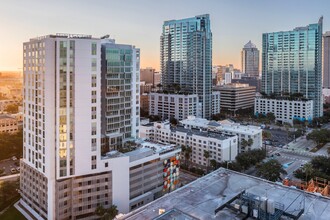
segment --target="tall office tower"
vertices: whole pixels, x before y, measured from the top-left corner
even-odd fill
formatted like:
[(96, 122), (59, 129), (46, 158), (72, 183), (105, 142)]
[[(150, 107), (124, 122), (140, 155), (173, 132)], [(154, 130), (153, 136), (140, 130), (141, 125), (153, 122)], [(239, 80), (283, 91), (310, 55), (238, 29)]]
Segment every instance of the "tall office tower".
[[(122, 212), (128, 211), (129, 195), (129, 157), (124, 157), (108, 160), (101, 158), (101, 40), (85, 35), (57, 34), (32, 39), (24, 44), (24, 71), (24, 123), (23, 158), (21, 162), (20, 188), (21, 198), (20, 203), (24, 210), (38, 219), (74, 219), (92, 217), (98, 204), (107, 207), (115, 203)], [(123, 73), (132, 74), (132, 55), (134, 51), (130, 48), (117, 50), (110, 48), (108, 53), (109, 59), (116, 58), (109, 66), (109, 74), (117, 74), (118, 81), (112, 80), (116, 84), (108, 90), (115, 98), (124, 86), (120, 80), (125, 79)], [(122, 104), (114, 109), (110, 108), (109, 115), (124, 108), (125, 110), (120, 122), (114, 121), (116, 128), (110, 127), (108, 131), (122, 133), (125, 137), (131, 131), (125, 127), (128, 120), (124, 121), (128, 114), (136, 114), (135, 110), (131, 111), (125, 108), (127, 103), (123, 95)], [(133, 100), (139, 100), (134, 97), (126, 96)], [(134, 85), (126, 84), (134, 89)]]
[(256, 45), (249, 41), (248, 43), (244, 45), (244, 47), (241, 52), (241, 64), (242, 72), (248, 75), (249, 76), (253, 76), (258, 77), (259, 75), (259, 51), (256, 46)]
[(162, 34), (160, 39), (161, 45), (161, 62), (162, 84), (164, 90), (171, 91), (174, 89), (173, 85), (178, 84), (183, 92), (198, 94), (199, 100), (202, 104), (202, 116), (205, 118), (210, 118), (212, 110), (212, 102), (211, 98), (212, 92), (212, 35), (210, 27), (210, 22), (209, 15), (207, 14), (185, 19), (165, 21), (163, 25)]
[(285, 31), (263, 34), (262, 68), (262, 92), (267, 94), (284, 95), (301, 93), (305, 98), (314, 100), (314, 117), (319, 117), (323, 115), (322, 86), (322, 28), (323, 18), (321, 17), (318, 23), (310, 24), (305, 27), (298, 27), (291, 31)]
[(140, 82), (140, 50), (131, 45), (115, 44), (114, 39), (103, 39), (102, 42), (102, 133), (106, 139), (107, 146), (103, 149), (107, 152), (122, 146), (124, 142), (130, 139), (138, 137), (139, 118), (140, 106), (139, 102), (140, 98), (139, 88)]
[(323, 88), (328, 89), (330, 89), (330, 32), (326, 32), (323, 36), (323, 73)]

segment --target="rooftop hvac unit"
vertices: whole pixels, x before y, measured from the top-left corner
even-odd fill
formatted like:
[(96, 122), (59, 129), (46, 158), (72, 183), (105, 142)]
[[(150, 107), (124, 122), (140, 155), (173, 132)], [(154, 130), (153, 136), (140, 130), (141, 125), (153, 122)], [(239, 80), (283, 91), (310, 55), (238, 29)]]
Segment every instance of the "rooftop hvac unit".
[(274, 214), (275, 212), (275, 204), (273, 200), (268, 199), (267, 204), (267, 212), (271, 214)]
[(260, 200), (260, 208), (264, 211), (266, 211), (266, 207), (267, 199), (266, 197), (261, 197)]
[(249, 213), (248, 212), (248, 206), (244, 205), (242, 205), (242, 212), (245, 214)]
[(253, 216), (254, 218), (258, 218), (258, 210), (257, 209), (253, 209)]

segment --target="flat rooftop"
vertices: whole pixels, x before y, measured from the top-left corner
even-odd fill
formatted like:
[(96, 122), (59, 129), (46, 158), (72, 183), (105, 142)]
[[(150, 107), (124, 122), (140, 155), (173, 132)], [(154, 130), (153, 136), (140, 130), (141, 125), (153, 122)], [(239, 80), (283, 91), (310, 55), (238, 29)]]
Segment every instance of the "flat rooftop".
[[(275, 202), (282, 204), (285, 212), (296, 216), (300, 210), (305, 209), (299, 220), (328, 220), (330, 217), (330, 199), (317, 195), (293, 188), (288, 187), (261, 179), (222, 168), (217, 170), (184, 186), (136, 210), (123, 216), (121, 219), (135, 220), (154, 219), (174, 219), (173, 216), (177, 219), (219, 219), (223, 220), (242, 219), (242, 213), (225, 208), (215, 214), (215, 210), (234, 198), (243, 191), (250, 194), (260, 197), (264, 197)], [(166, 210), (162, 215), (159, 215), (159, 210)], [(187, 218), (184, 216), (190, 216)]]
[(202, 131), (198, 129), (187, 129), (183, 127), (179, 126), (175, 128), (171, 128), (171, 131), (174, 132), (176, 131), (181, 132), (187, 133), (188, 136), (192, 136), (193, 135), (207, 137), (214, 138), (220, 140), (225, 140), (229, 138), (234, 136), (235, 135), (230, 135), (220, 132), (206, 131)]

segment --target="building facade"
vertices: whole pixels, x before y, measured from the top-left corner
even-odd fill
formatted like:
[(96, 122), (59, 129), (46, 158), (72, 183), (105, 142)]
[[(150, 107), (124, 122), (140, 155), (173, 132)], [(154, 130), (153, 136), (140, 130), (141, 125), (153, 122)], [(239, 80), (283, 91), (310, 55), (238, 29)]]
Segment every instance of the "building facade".
[[(183, 146), (190, 147), (192, 150), (191, 156), (190, 158), (191, 162), (204, 166), (209, 166), (209, 161), (213, 159), (218, 162), (229, 161), (235, 160), (238, 152), (238, 143), (237, 136), (233, 135), (225, 134), (221, 132), (196, 129), (188, 129), (181, 126), (177, 126), (176, 128), (171, 127), (169, 122), (159, 122), (155, 123), (151, 123), (140, 127), (140, 134), (141, 138), (147, 138), (151, 140), (155, 140), (172, 143), (178, 146)], [(204, 151), (208, 151), (210, 156), (207, 158), (204, 157)]]
[[(124, 142), (129, 139), (138, 137), (138, 133), (140, 109), (140, 95), (139, 91), (140, 79), (140, 50), (130, 45), (116, 44), (113, 39), (102, 39), (102, 78), (101, 82), (102, 98), (102, 134), (110, 148), (105, 151), (118, 148), (116, 147), (121, 147)], [(98, 110), (93, 113), (97, 115)]]
[(251, 77), (243, 75), (240, 79), (232, 79), (232, 83), (246, 84), (250, 84), (248, 85), (251, 86), (256, 87), (256, 92), (261, 92), (261, 81), (260, 77)]
[(149, 93), (149, 115), (159, 115), (163, 120), (168, 119), (174, 118), (178, 120), (186, 119), (190, 115), (196, 115), (194, 116), (200, 115), (199, 99), (197, 94), (186, 95), (184, 94), (177, 94), (173, 93), (169, 94), (161, 93)]
[(274, 114), (275, 120), (281, 123), (288, 123), (293, 124), (293, 120), (296, 119), (300, 121), (306, 121), (311, 122), (313, 118), (313, 100), (305, 100), (301, 99), (299, 100), (277, 99), (273, 99), (260, 97), (256, 97), (255, 100), (255, 110), (254, 108), (255, 115), (261, 114), (265, 115), (270, 112)]
[(212, 94), (212, 115), (219, 114), (220, 112), (220, 108), (221, 110), (220, 105), (221, 101), (220, 92), (218, 91), (213, 91)]
[(21, 162), (20, 189), (21, 196), (20, 205), (21, 213), (28, 213), (38, 219), (98, 219), (95, 215), (95, 209), (100, 205), (107, 208), (114, 204), (118, 207), (119, 212), (126, 213), (130, 210), (130, 157), (126, 155), (118, 157), (107, 157), (104, 150), (109, 151), (115, 146), (121, 146), (121, 142), (137, 137), (139, 116), (139, 49), (129, 45), (116, 45), (113, 40), (94, 38), (89, 35), (67, 34), (55, 34), (31, 39), (23, 45), (23, 58), (24, 93), (23, 106), (24, 110), (23, 133), (23, 158)]
[(185, 19), (165, 21), (163, 25), (162, 35), (160, 39), (161, 45), (161, 60), (162, 86), (164, 90), (173, 91), (173, 85), (179, 85), (182, 92), (187, 92), (190, 94), (198, 94), (199, 100), (202, 104), (201, 112), (204, 118), (210, 118), (212, 109), (211, 97), (212, 91), (212, 35), (210, 27), (210, 20), (208, 14)]
[(214, 87), (214, 90), (219, 91), (220, 91), (221, 98), (220, 103), (221, 110), (226, 110), (231, 112), (236, 113), (236, 111), (250, 108), (253, 108), (254, 104), (254, 100), (256, 89), (255, 87), (250, 86), (247, 84), (237, 84), (231, 83), (233, 84), (223, 85), (225, 86)]
[(330, 89), (330, 52), (330, 33), (328, 30), (323, 36), (323, 88), (328, 89)]
[(244, 47), (241, 52), (241, 69), (243, 73), (247, 74), (247, 76), (258, 77), (259, 77), (259, 50), (257, 49), (256, 45), (249, 41), (248, 43), (244, 45)]
[(313, 105), (314, 117), (321, 117), (323, 114), (322, 87), (322, 32), (323, 18), (321, 17), (318, 23), (308, 25), (305, 27), (298, 27), (291, 31), (285, 31), (263, 34), (262, 63), (262, 92), (268, 95), (274, 94), (278, 96), (289, 94), (302, 94), (304, 98), (313, 100)]
[[(225, 134), (232, 135), (236, 135), (238, 139), (238, 153), (239, 153), (254, 149), (262, 149), (262, 131), (259, 127), (253, 126), (247, 126), (241, 125), (237, 123), (233, 123), (226, 121), (214, 122), (216, 121), (210, 121), (206, 119), (198, 118), (190, 116), (186, 119), (179, 122), (179, 124), (188, 129), (204, 129), (212, 131), (216, 131), (221, 132)], [(243, 139), (247, 141), (252, 138), (252, 144), (247, 146), (242, 146), (241, 143)]]
[(18, 132), (18, 119), (14, 117), (12, 117), (8, 115), (2, 115), (1, 113), (0, 118), (0, 133), (14, 133)]

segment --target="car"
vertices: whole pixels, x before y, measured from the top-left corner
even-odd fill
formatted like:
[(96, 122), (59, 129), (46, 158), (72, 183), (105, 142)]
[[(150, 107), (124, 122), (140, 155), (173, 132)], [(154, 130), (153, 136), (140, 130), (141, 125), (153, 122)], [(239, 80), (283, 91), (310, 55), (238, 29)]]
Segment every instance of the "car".
[(279, 153), (274, 154), (277, 156), (281, 156), (281, 154)]
[(20, 171), (20, 167), (17, 167), (16, 169), (19, 173)]
[(16, 155), (15, 157), (14, 155), (11, 159), (14, 161), (18, 160), (17, 159)]
[(11, 168), (11, 172), (12, 174), (16, 173), (16, 169), (15, 168)]

